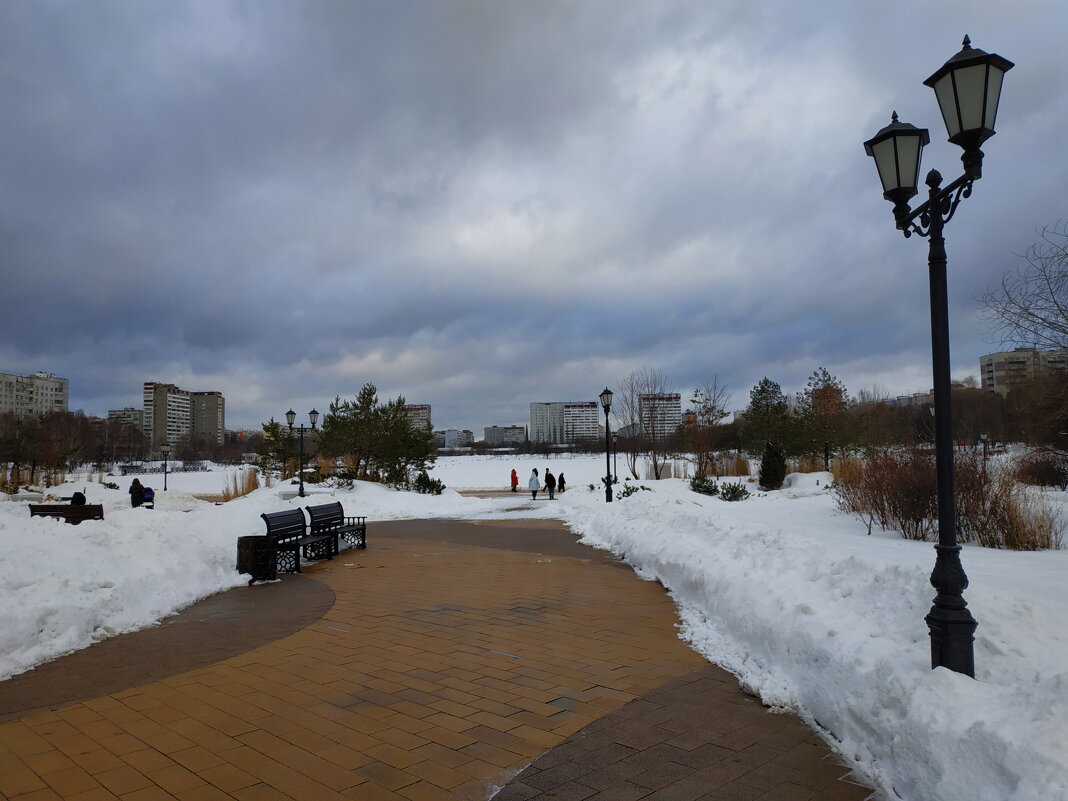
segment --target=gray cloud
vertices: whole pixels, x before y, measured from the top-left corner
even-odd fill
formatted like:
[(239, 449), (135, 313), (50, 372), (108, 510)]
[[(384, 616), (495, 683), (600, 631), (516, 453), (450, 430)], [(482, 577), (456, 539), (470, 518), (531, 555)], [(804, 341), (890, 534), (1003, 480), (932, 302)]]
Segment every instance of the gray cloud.
[(385, 393), (435, 405), (435, 424), (475, 428), (524, 421), (529, 400), (589, 398), (633, 368), (662, 367), (683, 391), (718, 372), (742, 407), (753, 383), (768, 374), (791, 392), (822, 364), (856, 390), (877, 381), (895, 392), (925, 390), (930, 368), (925, 244), (899, 235), (860, 143), (888, 121), (891, 110), (933, 132), (926, 164), (955, 177), (960, 153), (944, 141), (936, 103), (921, 81), (959, 48), (961, 36), (1018, 62), (1006, 81), (997, 137), (988, 144), (984, 178), (948, 230), (954, 372), (967, 375), (988, 347), (976, 297), (1035, 239), (1035, 228), (1065, 218), (1062, 131), (1068, 110), (1061, 36), (1068, 14), (1060, 0), (1026, 0), (1009, 12), (994, 2), (903, 3), (888, 8), (839, 0), (806, 6), (783, 2), (382, 3), (346, 2), (0, 2), (0, 153), (0, 261), (5, 319), (0, 371), (48, 370), (71, 378), (72, 403), (94, 414), (138, 402), (143, 380), (162, 380), (226, 393), (231, 426), (253, 425), (292, 406), (319, 406), (372, 380)]

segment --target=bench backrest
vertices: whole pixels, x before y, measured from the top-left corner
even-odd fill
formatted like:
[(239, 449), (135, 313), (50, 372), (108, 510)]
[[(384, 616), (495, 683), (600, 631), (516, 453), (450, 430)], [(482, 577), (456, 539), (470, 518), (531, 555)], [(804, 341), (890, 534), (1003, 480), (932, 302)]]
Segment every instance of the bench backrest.
[(312, 532), (325, 531), (340, 527), (344, 524), (343, 508), (341, 502), (335, 502), (330, 504), (325, 504), (307, 507), (311, 523)]
[(39, 504), (29, 504), (30, 516), (45, 516), (65, 518), (69, 522), (78, 522), (85, 520), (104, 520), (103, 506), (98, 504), (92, 505)]
[(277, 512), (260, 514), (266, 525), (268, 538), (276, 543), (284, 543), (299, 539), (305, 535), (306, 529), (306, 522), (302, 510), (298, 508)]

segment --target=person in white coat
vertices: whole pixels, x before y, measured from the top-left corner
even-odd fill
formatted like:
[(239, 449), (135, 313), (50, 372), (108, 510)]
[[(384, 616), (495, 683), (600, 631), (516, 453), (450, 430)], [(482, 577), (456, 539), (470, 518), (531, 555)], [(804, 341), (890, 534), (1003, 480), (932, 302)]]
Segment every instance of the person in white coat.
[(528, 482), (528, 487), (532, 493), (532, 500), (536, 500), (538, 492), (541, 488), (537, 469), (534, 468)]

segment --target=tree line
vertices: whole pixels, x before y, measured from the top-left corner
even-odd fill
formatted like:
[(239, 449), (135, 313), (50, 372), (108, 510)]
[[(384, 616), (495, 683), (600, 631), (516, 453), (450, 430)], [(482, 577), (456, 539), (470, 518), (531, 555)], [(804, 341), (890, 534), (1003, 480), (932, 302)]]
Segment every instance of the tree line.
[(342, 400), (339, 395), (331, 402), (317, 430), (304, 430), (304, 462), (299, 464), (300, 445), (298, 432), (273, 419), (263, 424), (263, 440), (258, 452), (261, 467), (286, 479), (313, 463), (317, 472), (337, 482), (350, 485), (353, 480), (369, 480), (400, 488), (411, 488), (436, 460), (433, 436), (429, 423), (415, 424), (407, 415), (405, 398), (401, 396), (385, 402), (380, 401), (375, 384), (367, 382), (353, 400)]

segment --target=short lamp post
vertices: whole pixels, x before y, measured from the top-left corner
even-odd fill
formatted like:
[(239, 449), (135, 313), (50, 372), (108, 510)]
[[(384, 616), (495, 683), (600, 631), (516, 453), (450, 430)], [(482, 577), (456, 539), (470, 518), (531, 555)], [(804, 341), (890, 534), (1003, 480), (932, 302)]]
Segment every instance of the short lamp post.
[(979, 146), (993, 134), (1004, 74), (1015, 65), (1002, 57), (972, 48), (969, 38), (965, 36), (962, 50), (922, 83), (934, 89), (947, 129), (949, 141), (963, 148), (964, 174), (942, 189), (942, 176), (934, 169), (927, 174), (928, 200), (913, 210), (907, 203), (916, 195), (922, 150), (929, 141), (928, 131), (898, 121), (895, 111), (890, 124), (864, 143), (866, 153), (874, 158), (886, 199), (892, 202), (896, 227), (908, 238), (914, 233), (929, 240), (929, 272), (932, 342), (938, 534), (935, 565), (930, 579), (937, 592), (931, 611), (925, 618), (930, 630), (932, 667), (945, 667), (974, 678), (974, 633), (977, 626), (961, 594), (969, 583), (961, 563), (955, 528), (952, 427), (946, 253), (942, 228), (953, 216), (962, 198), (970, 197), (973, 182), (981, 178), (983, 154)]
[(169, 442), (165, 442), (160, 445), (160, 449), (164, 462), (164, 491), (167, 492), (168, 459), (171, 452), (171, 446)]
[(611, 390), (606, 387), (599, 396), (605, 415), (606, 478), (605, 476), (606, 498), (607, 502), (613, 502), (612, 483), (611, 456), (611, 436), (609, 416), (613, 394)]
[[(306, 429), (302, 423), (297, 429), (299, 437), (298, 469), (299, 483), (298, 496), (302, 498), (305, 496), (303, 477), (304, 467), (304, 436)], [(317, 422), (319, 416), (319, 412), (313, 408), (309, 413), (310, 429), (315, 431)], [(285, 415), (289, 430), (293, 432), (296, 414), (291, 408)]]
[(983, 467), (985, 472), (987, 462), (988, 444), (988, 433), (980, 433), (980, 439), (982, 444), (983, 456)]
[(618, 481), (618, 447), (619, 439), (618, 432), (612, 432), (612, 443), (613, 465), (612, 476), (613, 474), (613, 482)]

